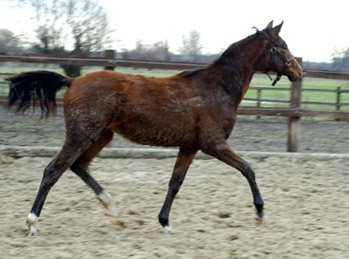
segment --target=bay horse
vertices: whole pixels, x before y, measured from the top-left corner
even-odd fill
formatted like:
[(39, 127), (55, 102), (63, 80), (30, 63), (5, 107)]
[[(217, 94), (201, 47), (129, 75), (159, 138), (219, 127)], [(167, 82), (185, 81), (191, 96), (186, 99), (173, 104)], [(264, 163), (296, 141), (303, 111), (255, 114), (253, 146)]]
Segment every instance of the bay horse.
[(16, 107), (17, 112), (27, 112), (33, 104), (39, 105), (44, 116), (54, 114), (56, 106), (55, 100), (57, 91), (64, 87), (68, 87), (64, 97), (64, 112), (66, 127), (66, 138), (62, 149), (44, 170), (42, 179), (37, 195), (27, 219), (30, 237), (37, 235), (37, 223), (46, 198), (51, 188), (68, 168), (78, 175), (95, 193), (100, 202), (106, 207), (110, 216), (116, 216), (116, 207), (112, 198), (90, 174), (87, 169), (91, 161), (111, 140), (115, 132), (136, 143), (167, 147), (179, 147), (178, 156), (169, 183), (167, 195), (159, 214), (158, 219), (165, 231), (172, 232), (169, 222), (169, 215), (173, 201), (183, 182), (188, 169), (199, 150), (218, 159), (240, 171), (249, 183), (258, 219), (263, 218), (263, 201), (255, 179), (255, 174), (250, 165), (229, 147), (227, 140), (233, 130), (238, 107), (248, 89), (252, 76), (256, 71), (267, 72), (272, 71), (278, 73), (274, 83), (283, 75), (287, 76), (291, 82), (301, 77), (301, 68), (290, 52), (285, 42), (279, 35), (283, 23), (274, 27), (271, 21), (266, 28), (233, 44), (214, 62), (203, 69), (185, 71), (166, 78), (157, 78), (126, 74), (110, 71), (92, 72), (76, 78), (65, 77), (56, 73), (47, 71), (25, 72), (10, 78), (9, 107)]

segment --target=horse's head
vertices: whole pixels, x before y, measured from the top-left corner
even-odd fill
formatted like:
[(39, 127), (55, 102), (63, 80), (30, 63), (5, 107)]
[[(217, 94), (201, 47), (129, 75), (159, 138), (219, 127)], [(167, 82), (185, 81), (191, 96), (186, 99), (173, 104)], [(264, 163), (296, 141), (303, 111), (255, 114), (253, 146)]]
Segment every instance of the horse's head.
[(283, 74), (284, 75), (287, 76), (290, 81), (295, 81), (301, 77), (302, 73), (301, 67), (291, 53), (286, 43), (279, 35), (283, 22), (277, 26), (273, 27), (273, 22), (270, 22), (266, 28), (261, 31), (257, 31), (257, 34), (264, 38), (265, 43), (265, 47), (264, 52), (262, 56), (259, 60), (257, 64), (257, 70), (267, 73), (270, 71), (277, 73), (277, 76), (273, 83), (274, 86)]

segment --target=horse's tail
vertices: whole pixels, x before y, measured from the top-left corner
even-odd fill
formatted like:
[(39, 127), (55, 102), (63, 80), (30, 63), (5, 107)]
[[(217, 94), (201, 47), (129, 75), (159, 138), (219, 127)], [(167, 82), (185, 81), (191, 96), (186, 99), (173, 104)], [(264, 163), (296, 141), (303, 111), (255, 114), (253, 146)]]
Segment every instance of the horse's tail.
[(10, 86), (8, 98), (8, 106), (10, 109), (15, 106), (15, 112), (21, 112), (23, 113), (29, 110), (32, 104), (35, 110), (36, 105), (39, 103), (42, 115), (47, 117), (51, 114), (55, 114), (56, 108), (56, 92), (65, 86), (69, 87), (74, 78), (65, 77), (54, 72), (44, 71), (33, 71), (31, 72), (25, 72), (6, 79), (6, 80), (10, 82)]

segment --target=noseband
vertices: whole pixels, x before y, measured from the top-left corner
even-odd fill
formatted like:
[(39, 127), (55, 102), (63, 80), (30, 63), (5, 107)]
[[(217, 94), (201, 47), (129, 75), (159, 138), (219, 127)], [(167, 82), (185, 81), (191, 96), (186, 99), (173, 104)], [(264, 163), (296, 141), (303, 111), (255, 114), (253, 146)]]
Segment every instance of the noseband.
[(295, 59), (293, 55), (292, 55), (288, 57), (287, 58), (278, 51), (277, 47), (273, 42), (268, 34), (264, 31), (258, 31), (256, 32), (261, 33), (268, 38), (269, 45), (265, 50), (265, 54), (267, 54), (274, 55), (280, 59), (284, 64), (283, 68), (277, 74), (276, 78), (273, 80), (269, 73), (269, 71), (263, 72), (268, 76), (271, 81), (273, 81), (272, 86), (275, 86), (277, 83), (281, 78), (284, 72), (288, 69), (291, 64), (291, 62)]
[[(281, 78), (284, 72), (288, 69), (291, 64), (291, 63), (294, 59), (294, 56), (292, 55), (287, 58), (279, 52), (278, 51), (275, 45), (271, 47), (270, 50), (269, 50), (272, 55), (276, 55), (279, 59), (281, 59), (284, 64), (283, 68), (277, 74), (277, 75), (272, 84), (272, 86), (275, 86), (276, 84)], [(266, 73), (271, 80), (272, 80), (271, 76), (268, 74), (268, 70)]]

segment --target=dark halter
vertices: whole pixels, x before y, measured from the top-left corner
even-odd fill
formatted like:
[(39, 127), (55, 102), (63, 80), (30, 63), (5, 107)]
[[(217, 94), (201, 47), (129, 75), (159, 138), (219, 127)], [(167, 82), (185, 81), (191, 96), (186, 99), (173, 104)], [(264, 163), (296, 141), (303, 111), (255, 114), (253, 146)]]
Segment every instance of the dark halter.
[(277, 83), (281, 78), (283, 74), (289, 67), (294, 59), (294, 56), (292, 55), (288, 57), (287, 58), (278, 51), (276, 46), (271, 39), (268, 33), (264, 31), (261, 31), (257, 30), (257, 33), (261, 33), (268, 38), (269, 46), (265, 49), (265, 53), (268, 54), (275, 55), (280, 59), (281, 59), (284, 64), (283, 68), (277, 74), (276, 78), (273, 80), (269, 73), (269, 71), (265, 71), (264, 73), (267, 74), (267, 75), (271, 81), (273, 81), (272, 86), (275, 86)]

